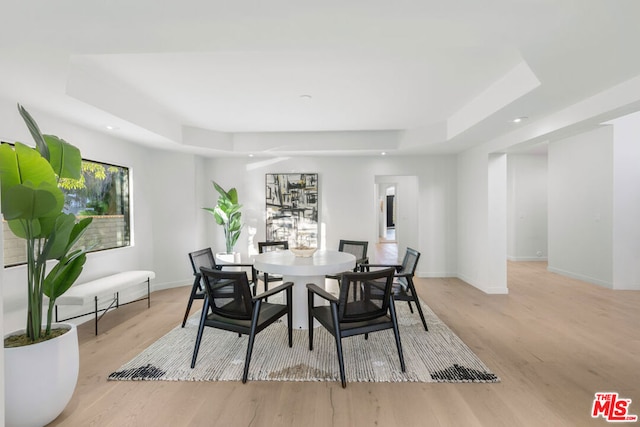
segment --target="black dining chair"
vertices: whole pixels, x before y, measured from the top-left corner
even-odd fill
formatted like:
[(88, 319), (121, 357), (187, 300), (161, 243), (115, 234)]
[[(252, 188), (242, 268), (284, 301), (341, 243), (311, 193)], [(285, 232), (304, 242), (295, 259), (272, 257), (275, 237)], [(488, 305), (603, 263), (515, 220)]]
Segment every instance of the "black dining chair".
[[(396, 270), (394, 274), (394, 281), (392, 289), (392, 293), (396, 301), (406, 301), (412, 314), (413, 312), (411, 301), (415, 302), (418, 312), (425, 330), (428, 331), (428, 328), (418, 295), (416, 291), (413, 279), (421, 253), (416, 250), (411, 248), (407, 248), (403, 260), (402, 264), (368, 264), (362, 268), (372, 269), (393, 267)], [(374, 290), (372, 296), (382, 298), (382, 292)]]
[[(260, 332), (287, 314), (288, 338), (288, 346), (292, 348), (292, 292), (293, 282), (286, 282), (266, 292), (253, 297), (245, 271), (223, 271), (202, 267), (200, 269), (203, 279), (206, 296), (198, 330), (191, 363), (191, 369), (195, 366), (205, 326), (238, 333), (248, 335), (248, 340), (242, 382), (246, 384), (255, 337)], [(286, 304), (277, 304), (266, 302), (266, 297), (285, 291)]]
[[(258, 242), (258, 250), (260, 254), (271, 251), (282, 250), (289, 250), (288, 241), (264, 241), (262, 242)], [(274, 282), (282, 281), (283, 280), (282, 276), (278, 275), (270, 274), (266, 272), (262, 272), (262, 279), (264, 286), (264, 290), (268, 292), (268, 287), (269, 283)], [(255, 296), (256, 292), (256, 287), (254, 287), (253, 291)], [(260, 272), (257, 272), (259, 278), (260, 276)]]
[[(367, 256), (368, 245), (368, 241), (362, 241), (348, 240), (340, 239), (339, 244), (338, 251), (348, 253), (354, 255), (356, 259), (356, 263), (353, 271), (363, 271), (362, 265), (367, 264), (369, 260)], [(325, 277), (329, 279), (340, 280), (340, 274), (330, 274)]]
[(201, 267), (205, 267), (220, 270), (224, 268), (238, 267), (243, 268), (251, 267), (252, 277), (251, 282), (254, 288), (256, 283), (256, 275), (252, 264), (217, 264), (211, 248), (205, 248), (188, 254), (193, 271), (194, 278), (187, 306), (181, 327), (184, 327), (188, 318), (194, 299), (205, 299), (205, 293), (202, 281), (200, 269)]
[(344, 240), (341, 239), (339, 242), (339, 246), (338, 251), (343, 252), (350, 253), (356, 257), (356, 266), (353, 271), (362, 271), (362, 265), (367, 264), (369, 260), (367, 255), (368, 247), (368, 241)]
[[(338, 297), (329, 293), (315, 284), (307, 284), (308, 293), (309, 349), (313, 350), (314, 327), (312, 327), (314, 318), (334, 336), (336, 344), (342, 387), (346, 387), (346, 380), (342, 344), (342, 338), (363, 334), (366, 340), (369, 333), (389, 329), (393, 329), (402, 372), (406, 372), (397, 320), (394, 300), (391, 291), (395, 269), (389, 268), (370, 272), (346, 272), (341, 275), (341, 283)], [(314, 295), (326, 300), (330, 305), (314, 305)], [(383, 293), (381, 298), (372, 296), (372, 290)], [(359, 298), (352, 297), (359, 292)]]

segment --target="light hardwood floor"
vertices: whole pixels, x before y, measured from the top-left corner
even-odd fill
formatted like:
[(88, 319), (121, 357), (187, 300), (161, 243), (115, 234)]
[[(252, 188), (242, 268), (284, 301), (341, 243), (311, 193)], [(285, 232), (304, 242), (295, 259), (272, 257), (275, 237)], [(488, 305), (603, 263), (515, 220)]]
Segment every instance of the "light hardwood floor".
[(607, 425), (603, 419), (592, 419), (590, 415), (595, 391), (614, 391), (631, 400), (630, 413), (640, 413), (640, 292), (609, 290), (547, 272), (545, 262), (508, 263), (509, 295), (487, 295), (457, 279), (417, 279), (419, 294), (440, 317), (503, 380), (496, 384), (351, 383), (343, 390), (338, 383), (232, 382), (106, 382), (106, 376), (182, 321), (189, 287), (153, 292), (150, 310), (144, 302), (122, 307), (102, 319), (100, 336), (94, 337), (91, 323), (79, 327), (81, 360), (80, 377), (72, 402), (52, 425), (65, 426), (454, 426), (567, 426)]

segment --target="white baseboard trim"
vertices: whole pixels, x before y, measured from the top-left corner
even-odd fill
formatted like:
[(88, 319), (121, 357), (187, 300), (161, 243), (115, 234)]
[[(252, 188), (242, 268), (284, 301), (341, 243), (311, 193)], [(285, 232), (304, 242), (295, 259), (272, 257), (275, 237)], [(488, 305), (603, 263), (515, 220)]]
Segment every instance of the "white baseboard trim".
[(529, 256), (531, 257), (521, 257), (507, 256), (507, 260), (510, 261), (516, 262), (525, 261), (548, 261), (548, 257)]
[(457, 274), (453, 276), (459, 279), (470, 285), (487, 294), (508, 294), (508, 287), (487, 287), (487, 288), (476, 285), (471, 279), (463, 275)]
[(456, 277), (456, 273), (454, 272), (432, 272), (417, 271), (416, 276), (420, 278), (441, 278), (452, 277)]
[(614, 289), (613, 284), (614, 283), (605, 281), (588, 276), (576, 273), (571, 272), (549, 266), (547, 268), (548, 271), (568, 277), (594, 284), (610, 289)]

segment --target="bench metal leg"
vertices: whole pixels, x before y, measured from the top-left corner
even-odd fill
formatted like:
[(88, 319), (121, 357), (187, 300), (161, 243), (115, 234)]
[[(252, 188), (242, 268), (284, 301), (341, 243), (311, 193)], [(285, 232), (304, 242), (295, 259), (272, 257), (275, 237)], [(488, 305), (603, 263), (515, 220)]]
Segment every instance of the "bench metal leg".
[(97, 337), (98, 333), (98, 297), (96, 296), (94, 297), (95, 305), (95, 334)]

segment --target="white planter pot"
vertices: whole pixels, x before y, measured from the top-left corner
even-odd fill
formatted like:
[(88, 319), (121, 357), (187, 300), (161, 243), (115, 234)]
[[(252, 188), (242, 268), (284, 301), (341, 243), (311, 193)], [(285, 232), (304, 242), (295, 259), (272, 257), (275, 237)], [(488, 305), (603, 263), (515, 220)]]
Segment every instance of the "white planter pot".
[[(78, 379), (79, 365), (79, 352), (77, 330), (75, 325), (65, 323), (53, 324), (52, 328), (69, 328), (68, 332), (60, 336), (41, 343), (21, 347), (4, 349), (5, 367), (5, 422), (7, 427), (22, 426), (28, 426), (41, 427), (53, 421), (64, 409), (72, 397)], [(23, 329), (8, 335), (24, 333)]]
[(226, 253), (228, 252), (221, 252), (215, 254), (216, 260), (220, 262), (222, 264), (228, 264), (241, 263), (241, 254), (238, 252)]

